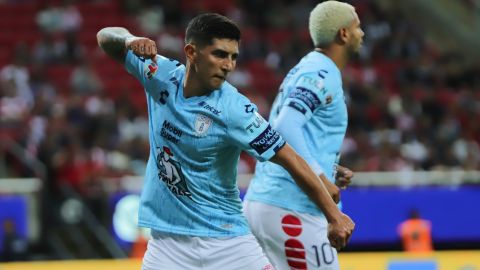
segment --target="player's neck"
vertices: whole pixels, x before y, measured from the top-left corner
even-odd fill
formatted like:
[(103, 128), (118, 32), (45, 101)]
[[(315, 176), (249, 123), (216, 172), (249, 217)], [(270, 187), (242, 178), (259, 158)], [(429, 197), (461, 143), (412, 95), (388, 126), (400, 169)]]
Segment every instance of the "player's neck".
[(348, 55), (345, 50), (341, 47), (335, 46), (329, 46), (331, 47), (323, 48), (315, 48), (315, 51), (321, 52), (322, 53), (328, 57), (335, 63), (339, 70), (343, 70), (343, 69), (346, 65), (348, 61)]
[(183, 94), (184, 98), (188, 98), (196, 96), (201, 96), (206, 95), (209, 93), (208, 92), (202, 85), (195, 75), (191, 69), (187, 68), (187, 69), (183, 86)]

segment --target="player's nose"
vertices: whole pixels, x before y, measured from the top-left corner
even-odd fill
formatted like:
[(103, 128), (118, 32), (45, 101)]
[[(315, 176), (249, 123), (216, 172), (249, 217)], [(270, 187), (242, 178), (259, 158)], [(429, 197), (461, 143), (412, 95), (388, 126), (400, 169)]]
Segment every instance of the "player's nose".
[(234, 70), (235, 66), (235, 61), (234, 61), (231, 59), (224, 59), (226, 60), (222, 61), (222, 70), (227, 73), (228, 73)]

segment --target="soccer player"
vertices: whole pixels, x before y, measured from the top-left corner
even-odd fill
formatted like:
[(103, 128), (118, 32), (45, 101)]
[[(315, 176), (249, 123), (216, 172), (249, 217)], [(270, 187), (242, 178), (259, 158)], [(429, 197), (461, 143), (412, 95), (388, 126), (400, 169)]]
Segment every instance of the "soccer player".
[(158, 55), (155, 43), (147, 38), (133, 36), (126, 28), (114, 27), (103, 28), (97, 35), (99, 46), (109, 55), (125, 65), (126, 70), (137, 78), (145, 89), (148, 107), (150, 152), (139, 212), (139, 226), (152, 228), (152, 236), (143, 260), (143, 269), (206, 269), (273, 269), (255, 238), (251, 233), (243, 213), (236, 181), (236, 168), (242, 149), (262, 161), (269, 160), (283, 166), (310, 195), (313, 202), (325, 212), (330, 221), (331, 237), (337, 239), (339, 248), (345, 244), (354, 227), (353, 222), (337, 208), (326, 189), (308, 165), (258, 113), (256, 107), (224, 79), (234, 69), (239, 52), (240, 30), (230, 19), (217, 14), (202, 14), (192, 19), (187, 26), (184, 51), (187, 59), (185, 66), (175, 60)]
[[(344, 95), (340, 70), (345, 67), (351, 55), (358, 52), (362, 43), (363, 32), (360, 27), (360, 22), (353, 6), (338, 1), (328, 1), (319, 4), (312, 10), (309, 19), (309, 30), (315, 49), (302, 58), (298, 64), (290, 70), (280, 87), (279, 92), (272, 106), (269, 120), (272, 125), (295, 150), (298, 154), (303, 157), (320, 177), (337, 203), (339, 199), (339, 189), (348, 185), (353, 175), (353, 171), (338, 165), (340, 148), (347, 128), (347, 108)], [(328, 217), (297, 183), (285, 169), (272, 162), (265, 162), (256, 164), (255, 174), (246, 195), (245, 214), (253, 232), (276, 270), (293, 269), (339, 269), (337, 253), (331, 246), (337, 247), (336, 239), (327, 237), (328, 233), (327, 221)]]

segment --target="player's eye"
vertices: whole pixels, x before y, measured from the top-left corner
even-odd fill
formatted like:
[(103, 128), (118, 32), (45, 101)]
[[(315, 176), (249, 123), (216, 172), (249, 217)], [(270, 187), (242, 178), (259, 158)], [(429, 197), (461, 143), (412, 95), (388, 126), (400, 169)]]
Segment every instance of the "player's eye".
[(216, 50), (212, 52), (213, 55), (219, 58), (226, 58), (228, 57), (228, 53), (226, 51), (220, 50)]

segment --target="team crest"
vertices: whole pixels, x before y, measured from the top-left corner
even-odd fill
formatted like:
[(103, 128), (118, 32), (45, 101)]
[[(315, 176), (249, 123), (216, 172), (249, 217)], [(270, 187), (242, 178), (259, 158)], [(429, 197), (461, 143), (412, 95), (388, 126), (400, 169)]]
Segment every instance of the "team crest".
[(173, 154), (169, 148), (164, 146), (162, 150), (158, 154), (156, 159), (156, 163), (159, 170), (158, 176), (167, 186), (170, 191), (176, 195), (191, 197), (191, 192), (189, 191), (185, 177), (182, 172), (180, 163), (173, 158)]
[(194, 124), (195, 131), (195, 135), (201, 137), (205, 136), (212, 123), (212, 119), (206, 116), (201, 114), (197, 114), (195, 121), (195, 126)]
[(158, 69), (158, 66), (153, 62), (146, 66), (145, 65), (144, 72), (145, 76), (149, 79), (150, 79), (154, 76)]

